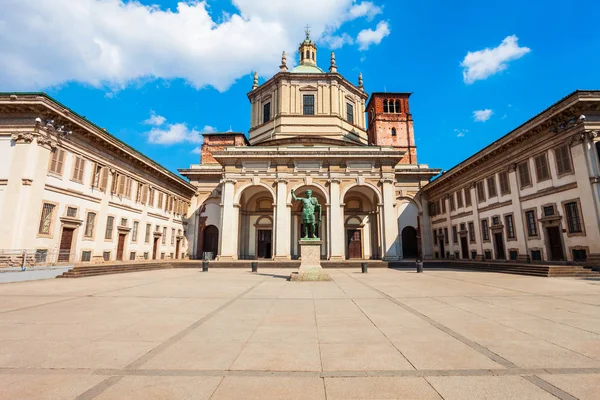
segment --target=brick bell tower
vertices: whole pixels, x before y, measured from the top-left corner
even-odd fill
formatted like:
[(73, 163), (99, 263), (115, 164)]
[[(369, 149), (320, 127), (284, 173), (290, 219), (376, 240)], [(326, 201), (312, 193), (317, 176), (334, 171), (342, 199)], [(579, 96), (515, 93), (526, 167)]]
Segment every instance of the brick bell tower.
[(378, 146), (391, 146), (395, 148), (404, 150), (407, 152), (400, 163), (403, 164), (417, 164), (417, 158), (412, 115), (409, 108), (409, 98), (412, 93), (387, 93), (377, 92), (372, 94), (366, 108), (368, 116), (368, 135), (369, 145)]

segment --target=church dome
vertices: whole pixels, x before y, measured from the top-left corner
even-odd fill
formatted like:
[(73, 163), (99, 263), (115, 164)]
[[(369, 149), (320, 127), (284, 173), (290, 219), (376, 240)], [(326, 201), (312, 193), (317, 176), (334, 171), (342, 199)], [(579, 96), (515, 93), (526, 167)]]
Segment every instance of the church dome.
[(301, 65), (298, 65), (289, 72), (294, 73), (306, 73), (311, 74), (326, 73), (322, 69), (315, 65), (299, 64)]

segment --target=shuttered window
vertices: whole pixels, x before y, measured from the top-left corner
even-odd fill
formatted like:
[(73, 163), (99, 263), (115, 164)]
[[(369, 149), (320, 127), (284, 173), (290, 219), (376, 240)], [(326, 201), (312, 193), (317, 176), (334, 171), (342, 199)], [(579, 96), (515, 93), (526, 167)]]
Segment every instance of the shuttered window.
[(49, 172), (60, 175), (62, 175), (63, 171), (64, 164), (65, 158), (65, 151), (61, 149), (55, 149), (52, 153), (50, 160), (49, 167)]
[(83, 182), (83, 176), (85, 164), (85, 160), (81, 157), (75, 156), (74, 159), (72, 174), (72, 180), (79, 182)]
[(95, 224), (96, 217), (96, 213), (92, 212), (88, 212), (86, 219), (86, 223), (84, 235), (86, 237), (93, 237)]
[(536, 174), (537, 182), (545, 181), (551, 178), (546, 153), (534, 157), (535, 162)]
[(569, 202), (564, 205), (566, 213), (567, 224), (569, 233), (582, 233), (582, 225), (578, 206), (578, 202)]
[(480, 181), (476, 184), (478, 201), (480, 202), (484, 202), (486, 200), (484, 186), (484, 182), (482, 181)]
[(489, 198), (496, 197), (497, 195), (497, 191), (495, 179), (495, 176), (492, 176), (488, 178), (487, 179), (488, 192)]
[(132, 191), (132, 187), (133, 181), (131, 178), (127, 177), (124, 179), (126, 180), (125, 185), (125, 190), (124, 194), (127, 198), (131, 198)]
[(508, 173), (505, 171), (503, 171), (498, 174), (500, 185), (500, 193), (503, 194), (510, 194), (510, 186), (508, 177)]
[(555, 149), (555, 154), (557, 169), (559, 175), (567, 174), (572, 172), (572, 168), (570, 156), (570, 149), (568, 145), (564, 145)]
[(527, 161), (520, 163), (518, 166), (518, 171), (520, 184), (520, 188), (524, 188), (530, 186), (531, 186), (531, 180), (529, 170), (528, 161)]
[(139, 223), (138, 221), (134, 221), (133, 223), (132, 234), (132, 242), (137, 242), (138, 233), (139, 227)]
[(108, 240), (112, 239), (113, 235), (114, 225), (114, 217), (112, 216), (108, 216), (107, 218), (107, 222), (105, 234), (105, 239), (109, 239)]
[(465, 204), (467, 207), (471, 206), (472, 202), (471, 199), (471, 192), (470, 188), (466, 188), (464, 189), (465, 199)]

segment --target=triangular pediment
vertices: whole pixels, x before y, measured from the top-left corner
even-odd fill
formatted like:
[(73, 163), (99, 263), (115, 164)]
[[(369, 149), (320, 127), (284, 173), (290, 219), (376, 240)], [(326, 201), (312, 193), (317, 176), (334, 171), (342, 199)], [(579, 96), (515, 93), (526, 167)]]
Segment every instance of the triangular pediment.
[(307, 85), (300, 88), (299, 91), (315, 91), (317, 90), (317, 86)]

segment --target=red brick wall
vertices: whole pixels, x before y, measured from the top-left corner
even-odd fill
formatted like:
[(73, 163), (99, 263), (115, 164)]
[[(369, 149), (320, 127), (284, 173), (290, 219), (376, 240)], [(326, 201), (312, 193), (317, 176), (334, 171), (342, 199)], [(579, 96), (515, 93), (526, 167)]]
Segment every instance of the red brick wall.
[[(414, 132), (412, 116), (409, 107), (409, 94), (374, 94), (367, 110), (369, 123), (368, 134), (370, 144), (378, 146), (391, 146), (395, 148), (405, 150), (406, 154), (401, 161), (402, 164), (417, 164), (417, 157), (414, 139)], [(400, 113), (384, 113), (384, 100), (392, 101), (398, 101), (400, 106)], [(392, 136), (392, 128), (396, 129), (396, 136)]]
[(245, 146), (246, 144), (243, 136), (239, 135), (208, 135), (204, 137), (204, 142), (201, 148), (201, 164), (218, 163), (211, 154), (215, 151), (221, 151), (228, 147), (236, 147)]

